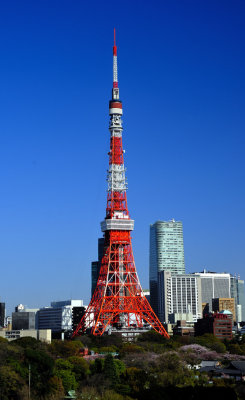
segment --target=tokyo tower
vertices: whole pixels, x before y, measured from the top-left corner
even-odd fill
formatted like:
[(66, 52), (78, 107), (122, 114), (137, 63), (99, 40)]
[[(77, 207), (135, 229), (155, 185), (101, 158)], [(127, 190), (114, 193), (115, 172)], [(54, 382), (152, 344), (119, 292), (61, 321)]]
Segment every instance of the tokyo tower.
[(88, 332), (99, 336), (105, 333), (121, 332), (122, 336), (130, 337), (151, 328), (168, 338), (169, 337), (143, 293), (136, 270), (131, 243), (131, 232), (134, 228), (134, 221), (129, 217), (126, 192), (127, 186), (124, 163), (124, 152), (122, 144), (122, 103), (119, 98), (117, 59), (117, 49), (114, 29), (113, 63), (113, 79), (112, 98), (109, 103), (109, 110), (110, 120), (109, 125), (110, 137), (109, 166), (107, 178), (108, 186), (106, 217), (101, 223), (101, 229), (104, 234), (104, 249), (97, 285), (89, 305), (85, 313), (73, 334), (73, 337)]

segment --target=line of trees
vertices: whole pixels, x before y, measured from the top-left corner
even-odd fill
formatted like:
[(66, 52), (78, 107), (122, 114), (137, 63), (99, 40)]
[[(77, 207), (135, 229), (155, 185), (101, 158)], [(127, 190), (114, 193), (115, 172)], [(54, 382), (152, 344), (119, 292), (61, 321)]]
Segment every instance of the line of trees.
[[(200, 362), (203, 357), (219, 359), (225, 363), (230, 357), (243, 359), (245, 338), (223, 343), (212, 335), (207, 335), (197, 338), (186, 338), (176, 337), (168, 340), (156, 333), (150, 331), (141, 335), (135, 343), (123, 343), (120, 337), (115, 335), (99, 337), (83, 336), (73, 341), (64, 341), (54, 340), (50, 345), (27, 337), (10, 342), (0, 337), (0, 400), (29, 400), (29, 367), (31, 374), (30, 388), (31, 392), (31, 399), (54, 400), (63, 399), (67, 396), (69, 391), (75, 391), (77, 399), (90, 400), (126, 400), (135, 399), (142, 400), (195, 399), (202, 400), (208, 396), (210, 400), (222, 396), (231, 400), (244, 399), (245, 391), (244, 383), (237, 383), (230, 380), (220, 379), (211, 383), (207, 374), (199, 372), (189, 367)], [(84, 346), (103, 355), (95, 360), (86, 361), (81, 354)]]

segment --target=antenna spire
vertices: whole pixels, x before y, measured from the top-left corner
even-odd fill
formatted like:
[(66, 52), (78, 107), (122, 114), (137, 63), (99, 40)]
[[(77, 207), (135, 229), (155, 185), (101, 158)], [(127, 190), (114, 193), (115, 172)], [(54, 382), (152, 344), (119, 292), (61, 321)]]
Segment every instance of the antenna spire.
[(113, 54), (113, 89), (112, 98), (115, 99), (119, 99), (118, 78), (118, 74), (117, 59), (117, 54), (116, 37), (116, 31), (114, 27), (114, 37)]
[(114, 27), (114, 41), (113, 52), (113, 56), (117, 56), (117, 52), (116, 39), (116, 31)]

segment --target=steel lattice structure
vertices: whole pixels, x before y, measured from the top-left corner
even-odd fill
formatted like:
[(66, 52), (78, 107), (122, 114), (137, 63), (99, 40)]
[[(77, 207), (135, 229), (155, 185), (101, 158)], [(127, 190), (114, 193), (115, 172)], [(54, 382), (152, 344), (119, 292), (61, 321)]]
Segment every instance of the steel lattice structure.
[(105, 219), (101, 222), (101, 228), (104, 233), (104, 250), (97, 285), (90, 303), (73, 336), (78, 335), (88, 330), (95, 335), (100, 335), (112, 328), (119, 330), (123, 328), (133, 330), (150, 326), (165, 337), (169, 337), (143, 293), (136, 270), (131, 243), (131, 232), (134, 227), (134, 222), (129, 216), (126, 193), (127, 187), (125, 172), (122, 141), (122, 103), (119, 99), (117, 64), (117, 49), (115, 41), (115, 29), (114, 32), (113, 61), (113, 80), (112, 99), (109, 104), (110, 125), (109, 123), (110, 138), (109, 167), (107, 179), (108, 183), (108, 189), (106, 215)]

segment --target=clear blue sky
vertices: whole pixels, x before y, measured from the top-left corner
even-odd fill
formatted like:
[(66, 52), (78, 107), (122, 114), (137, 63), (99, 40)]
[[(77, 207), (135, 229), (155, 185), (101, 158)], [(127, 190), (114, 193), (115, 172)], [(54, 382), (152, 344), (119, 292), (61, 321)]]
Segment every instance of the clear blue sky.
[(100, 221), (105, 217), (106, 195), (106, 171), (108, 163), (109, 134), (108, 127), (108, 102), (111, 95), (113, 28), (117, 29), (120, 95), (124, 106), (124, 136), (125, 160), (129, 185), (128, 201), (131, 217), (135, 219), (133, 246), (137, 269), (143, 287), (148, 288), (149, 248), (149, 224), (159, 219), (166, 220), (173, 218), (183, 221), (186, 271), (199, 271), (203, 268), (240, 274), (244, 279), (245, 197), (244, 177), (245, 173), (244, 151), (245, 69), (244, 40), (245, 1), (225, 0), (96, 1), (92, 2), (55, 0), (29, 1), (9, 0), (0, 4), (0, 260), (1, 273), (0, 288), (0, 300), (7, 302), (9, 312), (19, 302), (31, 307), (49, 305), (50, 301), (71, 298), (82, 298), (88, 303), (90, 294), (90, 262), (97, 259), (97, 240), (100, 235)]

